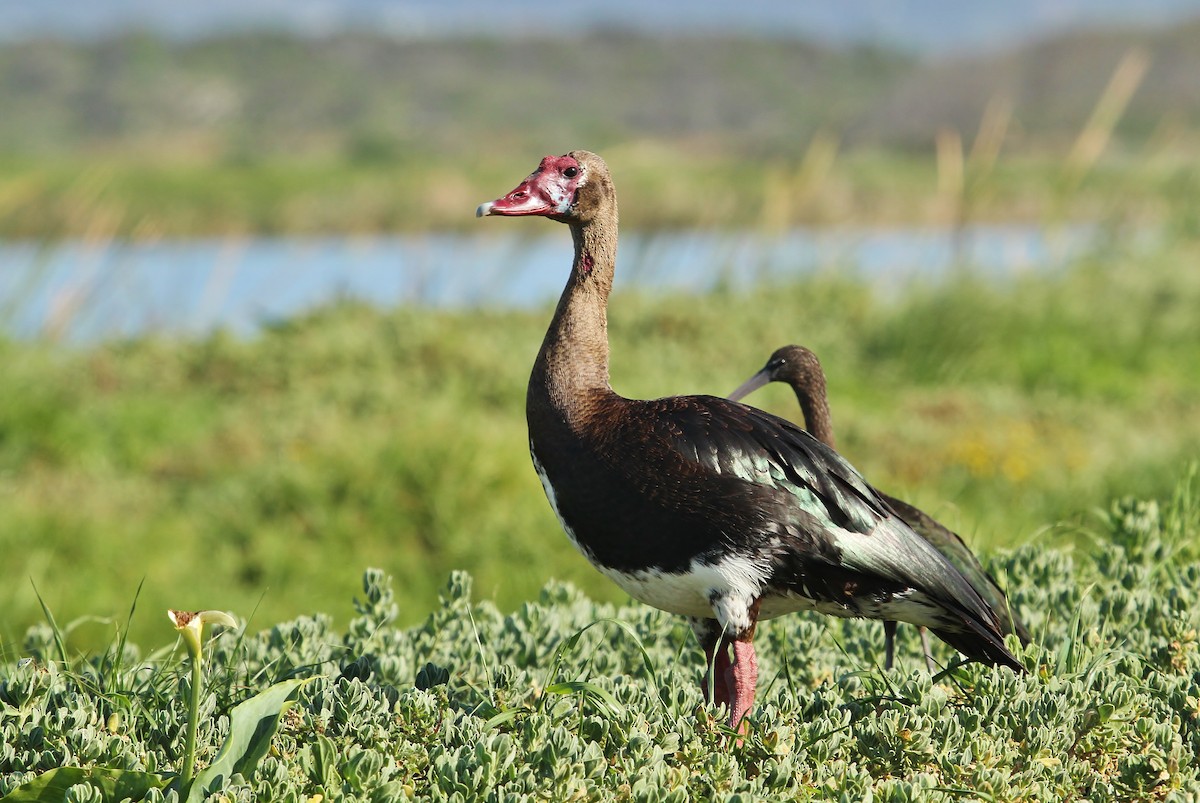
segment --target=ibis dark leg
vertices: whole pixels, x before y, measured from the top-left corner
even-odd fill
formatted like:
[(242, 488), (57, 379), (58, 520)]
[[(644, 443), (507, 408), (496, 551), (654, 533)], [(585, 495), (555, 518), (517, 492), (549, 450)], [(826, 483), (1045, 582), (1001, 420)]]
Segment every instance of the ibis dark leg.
[[(705, 654), (705, 672), (702, 685), (702, 693), (706, 702), (729, 706), (729, 687), (725, 677), (731, 664), (728, 652), (728, 643), (724, 641), (720, 624), (714, 619), (692, 617), (689, 622), (697, 639)], [(712, 690), (712, 698), (710, 699), (710, 686)]]
[[(721, 642), (705, 647), (706, 661), (706, 671), (703, 684), (703, 694), (706, 701), (730, 707), (730, 688), (726, 676), (732, 671), (727, 644)], [(713, 691), (713, 699), (709, 701), (709, 693), (710, 685)]]
[(931, 674), (936, 674), (937, 666), (932, 655), (931, 647), (928, 635), (927, 628), (923, 627), (918, 627), (927, 666)]
[(885, 670), (891, 670), (894, 663), (894, 652), (895, 636), (897, 625), (897, 621), (888, 620), (884, 620), (883, 624), (885, 633), (885, 662), (884, 666)]

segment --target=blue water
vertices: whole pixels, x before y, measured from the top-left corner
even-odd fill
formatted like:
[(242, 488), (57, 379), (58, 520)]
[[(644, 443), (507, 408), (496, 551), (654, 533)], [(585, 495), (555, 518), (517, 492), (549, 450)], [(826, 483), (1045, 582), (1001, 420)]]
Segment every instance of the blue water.
[[(19, 338), (43, 337), (79, 343), (151, 332), (184, 335), (202, 334), (222, 327), (240, 335), (339, 297), (361, 299), (384, 307), (404, 303), (442, 307), (529, 306), (552, 301), (562, 289), (571, 257), (570, 239), (564, 229), (546, 226), (544, 234), (529, 236), (509, 228), (469, 234), (423, 234), (358, 238), (282, 238), (53, 244), (0, 243), (0, 329)], [(852, 271), (874, 283), (894, 287), (917, 278), (936, 280), (960, 264), (996, 277), (1059, 266), (1087, 250), (1094, 237), (1086, 226), (1048, 233), (1033, 226), (978, 226), (967, 229), (956, 254), (954, 238), (944, 229), (795, 230), (784, 234), (700, 232), (621, 236), (616, 286), (703, 292), (720, 283), (737, 288), (820, 271)]]

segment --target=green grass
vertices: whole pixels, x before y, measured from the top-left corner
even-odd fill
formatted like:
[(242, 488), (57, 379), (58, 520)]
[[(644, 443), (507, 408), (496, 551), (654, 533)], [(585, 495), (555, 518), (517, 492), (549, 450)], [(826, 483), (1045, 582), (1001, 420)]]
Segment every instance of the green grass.
[[(392, 232), (467, 228), (473, 222), (472, 211), (481, 202), (508, 192), (543, 154), (541, 150), (507, 150), (479, 153), (466, 171), (457, 157), (405, 150), (382, 162), (365, 164), (335, 156), (275, 156), (246, 163), (198, 157), (146, 158), (143, 153), (118, 151), (104, 155), (17, 156), (0, 153), (0, 236), (27, 239), (134, 237), (138, 238)], [(750, 159), (730, 149), (714, 150), (649, 139), (605, 142), (582, 136), (545, 147), (560, 151), (579, 146), (602, 150), (621, 189), (622, 224), (628, 229), (727, 227), (772, 229), (800, 225), (944, 225), (954, 222), (957, 199), (939, 193), (937, 167), (929, 155), (863, 150), (827, 153), (828, 163), (812, 157), (808, 150)], [(1185, 161), (1143, 149), (1105, 157), (1064, 202), (1062, 155), (1055, 153), (1015, 152), (971, 185), (966, 214), (971, 220), (1051, 221), (1064, 218), (1116, 222), (1187, 220), (1194, 235), (1198, 226), (1188, 201), (1196, 195), (1200, 174)], [(687, 163), (687, 169), (663, 171), (663, 164)]]
[[(142, 606), (130, 625), (131, 638), (145, 643), (159, 627), (158, 610), (226, 607), (254, 615), (254, 627), (318, 611), (336, 613), (363, 566), (378, 565), (395, 577), (401, 624), (421, 621), (450, 570), (469, 570), (481, 595), (508, 611), (528, 600), (549, 577), (570, 581), (600, 600), (620, 601), (617, 589), (590, 568), (563, 537), (528, 461), (523, 388), (550, 312), (379, 310), (340, 304), (270, 328), (247, 340), (218, 334), (195, 342), (150, 338), (73, 350), (40, 343), (0, 342), (6, 389), (0, 396), (0, 543), (5, 559), (0, 595), (0, 638), (11, 655), (23, 630), (42, 616), (30, 580), (62, 621), (120, 616), (143, 579)], [(969, 275), (884, 296), (846, 270), (748, 293), (663, 297), (617, 292), (611, 310), (614, 388), (630, 396), (728, 392), (787, 341), (809, 344), (825, 361), (840, 449), (876, 486), (916, 503), (962, 533), (979, 552), (1028, 544), (1086, 544), (1099, 510), (1121, 495), (1162, 496), (1200, 451), (1200, 423), (1193, 404), (1200, 390), (1200, 286), (1194, 241), (1176, 236), (1161, 250), (1132, 256), (1116, 246), (1061, 273), (990, 283)], [(113, 626), (86, 619), (69, 633), (72, 650), (104, 644)], [(761, 391), (752, 401), (784, 416), (798, 415), (789, 391), (779, 386)]]
[[(1162, 500), (1121, 499), (1105, 509), (1088, 555), (1030, 544), (993, 559), (1036, 637), (1023, 654), (1029, 675), (970, 664), (930, 679), (911, 629), (901, 629), (899, 668), (881, 671), (882, 629), (877, 623), (798, 614), (766, 622), (759, 627), (760, 692), (747, 737), (738, 745), (717, 711), (701, 703), (702, 656), (683, 620), (637, 604), (596, 604), (571, 586), (553, 583), (509, 614), (476, 597), (468, 574), (453, 572), (437, 603), (416, 627), (398, 626), (397, 584), (376, 569), (366, 572), (353, 619), (341, 628), (319, 613), (219, 636), (208, 649), (197, 768), (217, 760), (217, 747), (232, 730), (236, 704), (286, 679), (308, 678), (261, 760), (207, 788), (227, 800), (513, 800), (668, 801), (698, 800), (1067, 801), (1193, 800), (1200, 792), (1200, 701), (1195, 680), (1200, 674), (1200, 476), (1194, 466)], [(44, 623), (28, 631), (22, 651), (31, 661), (0, 660), (0, 796), (59, 766), (106, 768), (104, 778), (173, 778), (183, 750), (187, 668), (168, 650), (148, 655), (116, 640), (102, 656), (61, 662), (54, 628)], [(80, 784), (52, 799), (99, 801), (106, 798)], [(165, 644), (169, 625), (158, 610), (159, 626), (148, 643)], [(939, 642), (939, 662), (953, 658)], [(155, 788), (143, 799), (165, 799)]]

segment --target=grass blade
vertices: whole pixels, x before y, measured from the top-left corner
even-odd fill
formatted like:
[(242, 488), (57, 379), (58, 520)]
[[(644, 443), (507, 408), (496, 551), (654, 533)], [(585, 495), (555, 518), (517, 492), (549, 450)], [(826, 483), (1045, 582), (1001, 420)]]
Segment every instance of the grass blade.
[(40, 594), (35, 583), (31, 580), (31, 585), (33, 589), (45, 617), (53, 633), (56, 647), (59, 658), (64, 667), (69, 665), (65, 643), (62, 632), (56, 622), (52, 613)]

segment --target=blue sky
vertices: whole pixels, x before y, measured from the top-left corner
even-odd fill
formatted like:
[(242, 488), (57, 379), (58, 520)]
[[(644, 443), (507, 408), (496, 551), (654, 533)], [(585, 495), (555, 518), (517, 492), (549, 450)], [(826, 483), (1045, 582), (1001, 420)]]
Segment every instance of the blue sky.
[(930, 0), (855, 0), (846, 3), (817, 0), (756, 0), (738, 3), (723, 0), (609, 0), (603, 3), (565, 2), (548, 3), (543, 0), (206, 0), (202, 2), (175, 2), (171, 0), (24, 0), (0, 3), (0, 37), (17, 38), (44, 33), (72, 36), (97, 36), (131, 28), (145, 28), (182, 36), (195, 36), (232, 28), (282, 28), (320, 34), (348, 26), (381, 30), (403, 36), (534, 32), (545, 33), (586, 31), (597, 26), (629, 28), (655, 35), (738, 31), (810, 38), (829, 42), (872, 41), (932, 54), (1000, 47), (1078, 27), (1130, 22), (1152, 26), (1200, 14), (1200, 0)]

